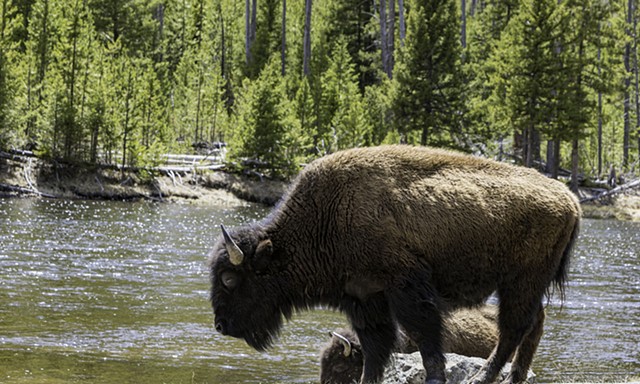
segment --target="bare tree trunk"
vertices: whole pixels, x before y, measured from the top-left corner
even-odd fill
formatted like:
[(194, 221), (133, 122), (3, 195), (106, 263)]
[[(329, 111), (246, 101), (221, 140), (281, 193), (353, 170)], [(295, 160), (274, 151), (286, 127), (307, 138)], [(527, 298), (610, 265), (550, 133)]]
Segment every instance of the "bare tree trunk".
[(389, 66), (388, 62), (389, 54), (388, 48), (387, 27), (386, 2), (386, 0), (380, 0), (379, 7), (380, 34), (381, 57), (382, 61), (382, 68), (384, 73), (390, 78)]
[(546, 157), (546, 163), (545, 172), (551, 175), (552, 175), (553, 171), (554, 156), (553, 145), (553, 140), (548, 140), (547, 142)]
[(405, 13), (404, 0), (398, 0), (399, 16), (399, 33), (401, 46), (404, 46), (404, 42), (406, 37), (406, 32)]
[[(602, 91), (598, 90), (597, 107), (598, 120), (597, 129), (597, 173), (599, 179), (602, 175), (602, 144), (603, 112), (602, 95)], [(597, 69), (598, 73), (598, 77), (601, 78), (602, 73), (601, 62), (601, 48), (599, 43), (598, 45), (597, 56), (598, 64)], [(600, 24), (597, 31), (600, 32)], [(598, 41), (600, 41), (600, 34), (598, 37)]]
[(461, 0), (461, 43), (463, 48), (466, 48), (466, 0)]
[(472, 0), (469, 14), (472, 18), (473, 17), (475, 16), (475, 12), (477, 7), (478, 0)]
[(245, 50), (246, 64), (250, 65), (253, 59), (251, 51), (254, 42), (256, 37), (256, 32), (257, 4), (257, 0), (245, 0)]
[(255, 41), (256, 37), (257, 21), (257, 0), (252, 0), (251, 22), (250, 33), (251, 40), (251, 44), (252, 46)]
[(282, 0), (282, 28), (281, 33), (282, 37), (281, 44), (281, 75), (285, 77), (286, 71), (286, 6), (286, 0)]
[(388, 15), (390, 16), (387, 25), (387, 36), (388, 59), (389, 72), (388, 73), (389, 78), (393, 78), (392, 77), (395, 61), (394, 57), (395, 55), (395, 0), (391, 0), (389, 3)]
[(579, 182), (578, 178), (579, 166), (579, 143), (577, 138), (572, 141), (571, 162), (571, 175), (570, 188), (574, 193), (578, 193)]
[(218, 7), (218, 17), (220, 25), (221, 33), (221, 62), (220, 73), (222, 78), (226, 80), (226, 45), (225, 26), (225, 22), (223, 17), (222, 12), (221, 4), (219, 2)]
[(250, 6), (251, 2), (250, 0), (245, 0), (245, 59), (247, 66), (251, 61), (251, 35), (250, 37), (251, 31), (251, 10)]
[(533, 124), (530, 124), (526, 130), (524, 148), (525, 148), (524, 161), (526, 167), (531, 167), (533, 160)]
[[(630, 60), (631, 52), (631, 46), (628, 41), (625, 45), (624, 63), (626, 72), (624, 83), (625, 88), (624, 91), (624, 121), (623, 144), (623, 153), (622, 164), (623, 170), (627, 170), (629, 162), (630, 131), (630, 95), (629, 91), (631, 80), (631, 64)], [(627, 16), (626, 20), (627, 24), (627, 33), (631, 38), (631, 28), (633, 9), (633, 0), (628, 0)]]
[[(640, 89), (639, 84), (638, 61), (637, 38), (633, 38), (634, 43), (633, 48), (633, 70), (635, 78), (635, 100), (636, 122), (636, 131), (640, 133)], [(633, 14), (633, 36), (637, 36), (637, 18), (634, 11)], [(638, 138), (638, 150), (640, 151), (640, 135)], [(638, 158), (640, 161), (640, 153), (639, 151)], [(631, 145), (629, 142), (629, 148)]]
[(560, 139), (554, 139), (547, 141), (547, 159), (546, 172), (550, 174), (552, 178), (557, 179), (559, 170), (560, 150)]
[(311, 45), (311, 35), (310, 37), (311, 29), (311, 20), (312, 4), (312, 0), (305, 0), (305, 25), (304, 30), (303, 53), (303, 72), (304, 76), (308, 76), (310, 73)]
[(158, 28), (156, 32), (154, 46), (157, 52), (155, 56), (155, 60), (157, 63), (164, 61), (163, 50), (159, 48), (162, 42), (164, 35), (164, 13), (165, 7), (164, 3), (159, 3), (155, 8), (154, 14), (154, 18), (158, 24)]

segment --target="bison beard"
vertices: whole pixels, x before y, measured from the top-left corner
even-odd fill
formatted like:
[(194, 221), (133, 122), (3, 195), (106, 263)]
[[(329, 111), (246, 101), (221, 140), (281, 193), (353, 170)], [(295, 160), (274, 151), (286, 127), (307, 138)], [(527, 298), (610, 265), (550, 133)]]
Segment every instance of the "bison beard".
[(217, 330), (223, 334), (243, 338), (255, 349), (264, 350), (278, 334), (284, 318), (289, 319), (293, 311), (325, 305), (338, 309), (346, 314), (361, 344), (364, 363), (361, 384), (380, 381), (396, 341), (398, 324), (417, 345), (423, 359), (428, 383), (444, 383), (444, 356), (442, 352), (443, 314), (460, 307), (475, 307), (495, 291), (500, 299), (498, 322), (499, 342), (484, 366), (470, 383), (490, 383), (513, 354), (513, 363), (508, 382), (524, 381), (542, 333), (544, 316), (543, 300), (550, 287), (554, 285), (563, 293), (571, 247), (577, 234), (580, 210), (576, 199), (565, 186), (532, 170), (441, 150), (404, 146), (388, 146), (344, 151), (314, 161), (301, 172), (279, 204), (267, 218), (255, 224), (223, 233), (213, 248), (210, 260), (211, 298)]

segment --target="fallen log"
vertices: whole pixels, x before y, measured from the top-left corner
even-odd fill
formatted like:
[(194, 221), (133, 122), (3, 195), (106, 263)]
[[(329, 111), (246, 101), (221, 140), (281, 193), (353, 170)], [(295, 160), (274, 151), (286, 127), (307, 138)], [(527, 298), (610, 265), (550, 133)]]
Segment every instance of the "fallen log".
[(602, 199), (607, 198), (625, 191), (631, 189), (640, 187), (640, 179), (638, 179), (621, 185), (608, 191), (602, 193), (598, 195), (587, 198), (580, 199), (580, 203), (583, 203), (595, 201)]
[(11, 192), (20, 194), (25, 195), (34, 195), (49, 198), (57, 198), (57, 196), (45, 193), (35, 190), (18, 186), (0, 183), (0, 191), (7, 192)]

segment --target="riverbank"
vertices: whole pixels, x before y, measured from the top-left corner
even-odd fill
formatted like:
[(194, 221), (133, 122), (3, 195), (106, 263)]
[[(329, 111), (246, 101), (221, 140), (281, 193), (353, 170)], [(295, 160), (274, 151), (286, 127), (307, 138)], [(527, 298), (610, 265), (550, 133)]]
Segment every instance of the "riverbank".
[[(286, 189), (287, 182), (227, 172), (223, 169), (193, 173), (161, 172), (150, 173), (143, 170), (134, 170), (123, 171), (113, 167), (95, 167), (91, 168), (79, 167), (67, 164), (52, 164), (33, 157), (15, 156), (11, 158), (0, 158), (0, 196), (39, 196), (51, 198), (120, 200), (143, 200), (196, 203), (201, 204), (241, 205), (250, 202), (271, 206), (276, 204)], [(584, 217), (599, 219), (615, 219), (629, 221), (640, 221), (640, 188), (633, 188), (605, 199), (593, 200), (582, 204)], [(592, 189), (581, 189), (581, 198), (590, 198), (593, 194)]]
[(15, 156), (14, 158), (0, 158), (0, 197), (37, 196), (48, 198), (77, 199), (129, 200), (176, 201), (206, 204), (242, 205), (251, 202), (269, 205), (274, 205), (284, 192), (286, 184), (281, 181), (255, 178), (226, 172), (222, 170), (193, 173), (163, 172), (150, 172), (143, 170), (120, 170), (114, 167), (80, 167), (69, 164), (47, 163), (39, 159), (30, 157)]

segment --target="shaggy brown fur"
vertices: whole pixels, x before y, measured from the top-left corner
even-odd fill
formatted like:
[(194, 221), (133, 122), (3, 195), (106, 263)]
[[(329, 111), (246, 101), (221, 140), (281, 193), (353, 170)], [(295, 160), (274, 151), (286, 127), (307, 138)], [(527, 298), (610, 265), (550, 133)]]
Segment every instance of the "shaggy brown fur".
[(486, 364), (470, 382), (490, 384), (510, 357), (516, 352), (508, 382), (520, 382), (524, 380), (542, 333), (544, 296), (553, 284), (562, 291), (566, 276), (571, 246), (576, 236), (581, 212), (576, 198), (562, 183), (547, 178), (533, 170), (437, 149), (405, 146), (384, 146), (343, 151), (314, 161), (301, 172), (272, 214), (256, 224), (234, 230), (214, 246), (211, 258), (211, 298), (217, 330), (224, 334), (245, 339), (248, 344), (259, 350), (267, 348), (278, 333), (284, 318), (289, 318), (295, 310), (322, 304), (337, 308), (346, 314), (361, 343), (364, 357), (362, 383), (372, 383), (380, 380), (396, 339), (396, 324), (400, 325), (419, 346), (430, 383), (444, 383), (444, 357), (442, 353), (442, 315), (453, 308), (478, 306), (494, 291), (500, 299), (499, 342)]
[[(498, 340), (497, 317), (497, 307), (489, 305), (478, 308), (465, 308), (454, 311), (444, 317), (443, 342), (443, 353), (454, 353), (468, 356), (486, 358), (490, 355)], [(350, 384), (355, 382), (361, 377), (363, 365), (362, 349), (356, 334), (351, 330), (341, 330), (336, 333), (350, 342), (347, 347), (344, 340), (335, 334), (321, 352), (320, 363), (321, 367), (320, 374), (322, 384)], [(418, 351), (418, 347), (400, 328), (398, 332), (397, 341), (394, 351), (401, 353), (412, 353)]]

